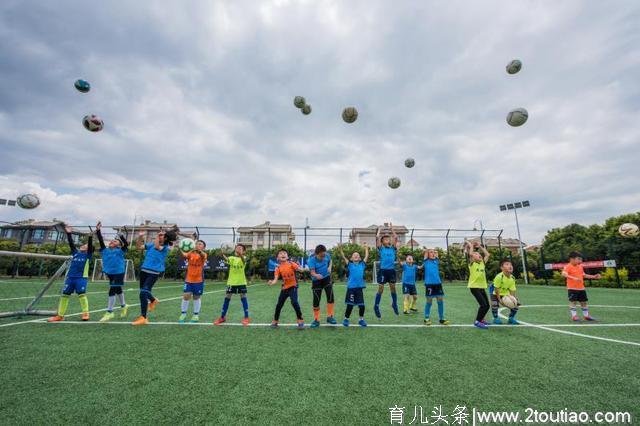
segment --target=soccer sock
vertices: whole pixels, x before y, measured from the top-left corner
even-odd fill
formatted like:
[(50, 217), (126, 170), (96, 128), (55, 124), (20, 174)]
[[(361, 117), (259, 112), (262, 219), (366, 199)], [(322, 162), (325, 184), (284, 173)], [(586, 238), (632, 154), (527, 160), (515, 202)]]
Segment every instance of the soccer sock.
[(226, 298), (225, 298), (223, 302), (223, 305), (221, 315), (222, 318), (225, 318), (229, 307), (230, 301), (230, 299)]
[(327, 306), (327, 316), (329, 317), (333, 317), (334, 315), (334, 303), (328, 303)]
[(125, 300), (124, 293), (120, 293), (117, 295), (120, 302), (121, 307), (127, 306), (126, 305)]
[(510, 318), (514, 318), (518, 311), (518, 310), (516, 307), (515, 309), (511, 309), (510, 312), (509, 318), (510, 316)]
[(381, 293), (376, 293), (375, 300), (375, 306), (378, 306), (380, 304), (381, 298)]
[(141, 315), (142, 316), (146, 318), (147, 317), (148, 303), (148, 299), (147, 294), (146, 292), (141, 290), (139, 296), (140, 299)]
[(360, 319), (364, 319), (365, 307), (365, 306), (361, 305), (363, 306), (359, 306), (359, 313)]
[(351, 314), (353, 309), (353, 305), (347, 305), (345, 313), (345, 318), (348, 320)]
[(199, 314), (201, 307), (201, 299), (194, 299), (193, 304), (193, 315), (199, 315)]
[(116, 299), (115, 295), (108, 297), (108, 306), (107, 311), (110, 313), (112, 313), (115, 303), (115, 299)]
[(408, 311), (409, 309), (410, 304), (408, 299), (406, 297), (403, 302), (404, 311)]
[(319, 320), (320, 314), (320, 308), (318, 307), (314, 307), (313, 310), (314, 320), (317, 321)]
[(391, 292), (392, 304), (392, 306), (397, 306), (397, 293), (395, 292)]
[(584, 307), (586, 308), (582, 308), (582, 311), (583, 317), (589, 317), (589, 312), (588, 308)]
[(241, 300), (244, 312), (244, 316), (245, 318), (249, 318), (249, 312), (248, 301), (246, 297), (242, 297)]
[(430, 311), (432, 306), (432, 302), (431, 301), (427, 301), (425, 304), (425, 310), (424, 308), (425, 317), (427, 320), (430, 316)]
[[(181, 312), (182, 314), (186, 314), (188, 310), (189, 304), (189, 300), (187, 300), (183, 299), (181, 305)], [(195, 309), (195, 301), (194, 303), (194, 311)]]
[(79, 300), (81, 308), (83, 313), (87, 313), (89, 310), (89, 303), (86, 294), (82, 294), (80, 295), (79, 296)]
[(444, 319), (444, 301), (442, 300), (437, 300), (437, 304), (439, 319), (442, 320)]
[(417, 298), (412, 298), (411, 301), (410, 305), (410, 309), (416, 309), (417, 307)]
[(59, 302), (58, 313), (59, 316), (64, 316), (67, 310), (68, 305), (69, 301), (69, 296), (67, 295), (62, 295)]
[(577, 314), (577, 312), (576, 307), (572, 306), (574, 307), (570, 307), (570, 312), (572, 317), (576, 316)]

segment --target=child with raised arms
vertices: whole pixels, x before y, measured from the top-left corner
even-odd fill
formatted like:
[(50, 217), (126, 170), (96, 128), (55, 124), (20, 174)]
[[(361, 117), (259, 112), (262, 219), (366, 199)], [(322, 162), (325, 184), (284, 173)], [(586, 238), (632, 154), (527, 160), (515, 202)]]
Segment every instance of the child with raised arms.
[(417, 312), (417, 296), (416, 283), (417, 271), (423, 267), (414, 264), (414, 260), (412, 255), (407, 255), (404, 261), (400, 262), (402, 267), (402, 280), (403, 302), (403, 312), (405, 315)]
[(197, 240), (195, 250), (185, 253), (178, 248), (178, 252), (183, 258), (187, 260), (187, 266), (181, 306), (181, 312), (178, 322), (183, 324), (186, 319), (190, 301), (193, 300), (193, 313), (189, 323), (195, 323), (199, 322), (199, 315), (201, 308), (201, 297), (204, 292), (204, 268), (207, 261), (208, 255), (205, 251), (206, 243), (202, 240)]
[(120, 318), (126, 318), (128, 309), (126, 304), (123, 290), (125, 274), (125, 255), (128, 249), (128, 243), (125, 237), (118, 235), (109, 242), (108, 246), (105, 245), (101, 231), (102, 225), (99, 221), (96, 225), (96, 234), (100, 247), (100, 251), (102, 259), (102, 270), (109, 280), (108, 302), (107, 311), (99, 322), (108, 322), (116, 316), (113, 312), (117, 295), (120, 305)]
[(327, 323), (332, 324), (336, 324), (334, 317), (334, 302), (333, 285), (331, 280), (332, 260), (330, 255), (324, 245), (320, 244), (315, 249), (314, 254), (308, 259), (308, 266), (312, 281), (313, 305), (314, 320), (311, 324), (311, 328), (315, 328), (320, 326), (319, 317), (320, 319), (320, 303), (323, 291), (326, 293), (327, 313)]
[(440, 325), (449, 325), (450, 321), (445, 318), (444, 311), (444, 292), (439, 267), (439, 259), (437, 250), (433, 249), (426, 249), (424, 253), (424, 259), (423, 263), (425, 291), (426, 298), (424, 316), (424, 324), (429, 326), (433, 323), (430, 318), (430, 314), (434, 297), (436, 300)]
[(388, 283), (392, 301), (392, 308), (395, 314), (398, 315), (397, 295), (396, 290), (396, 273), (395, 266), (397, 259), (397, 252), (398, 238), (392, 224), (388, 223), (392, 231), (393, 242), (388, 234), (381, 236), (382, 228), (378, 227), (376, 238), (376, 243), (378, 251), (380, 265), (377, 276), (378, 289), (375, 297), (374, 308), (374, 312), (377, 318), (381, 319), (381, 314), (379, 306), (384, 289), (384, 285)]
[[(488, 325), (484, 318), (490, 308), (490, 306), (486, 290), (488, 286), (485, 269), (485, 265), (490, 256), (487, 250), (477, 242), (473, 243), (465, 241), (465, 252), (468, 256), (469, 262), (468, 266), (469, 272), (468, 288), (478, 303), (479, 306), (475, 320), (473, 324), (476, 327), (482, 329), (489, 329)], [(482, 254), (476, 250), (482, 251)]]
[(241, 299), (244, 313), (244, 317), (242, 321), (243, 326), (247, 326), (250, 322), (249, 311), (247, 296), (247, 283), (245, 271), (246, 264), (245, 253), (245, 247), (241, 244), (236, 244), (234, 251), (234, 255), (228, 257), (222, 252), (222, 256), (224, 260), (229, 266), (229, 277), (228, 275), (226, 294), (223, 302), (222, 311), (220, 317), (214, 321), (214, 325), (220, 325), (226, 321), (226, 317), (230, 302), (233, 294), (239, 294)]
[(347, 259), (344, 253), (342, 245), (339, 245), (339, 251), (344, 262), (347, 267), (348, 273), (347, 289), (345, 299), (346, 306), (345, 315), (343, 322), (343, 326), (348, 327), (350, 324), (349, 319), (354, 307), (358, 305), (359, 311), (359, 319), (358, 324), (362, 327), (366, 327), (367, 324), (364, 318), (365, 309), (364, 296), (363, 290), (366, 286), (364, 276), (367, 261), (369, 257), (369, 249), (367, 245), (363, 244), (365, 251), (365, 257), (362, 259), (359, 252), (355, 251), (351, 254), (350, 259)]

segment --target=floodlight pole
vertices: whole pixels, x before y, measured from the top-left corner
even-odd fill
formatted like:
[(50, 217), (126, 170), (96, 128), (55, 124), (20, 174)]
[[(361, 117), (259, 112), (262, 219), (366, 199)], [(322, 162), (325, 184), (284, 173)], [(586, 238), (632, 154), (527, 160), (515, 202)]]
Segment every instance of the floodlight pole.
[(517, 208), (512, 209), (514, 212), (516, 223), (518, 238), (522, 263), (525, 284), (529, 285), (528, 274), (525, 259), (524, 249), (520, 233), (519, 223), (517, 213)]

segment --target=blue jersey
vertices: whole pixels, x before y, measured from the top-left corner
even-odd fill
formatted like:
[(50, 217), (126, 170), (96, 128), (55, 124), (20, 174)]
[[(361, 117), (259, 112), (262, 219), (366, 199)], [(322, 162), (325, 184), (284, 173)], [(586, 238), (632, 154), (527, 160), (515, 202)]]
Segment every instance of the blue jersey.
[(404, 263), (402, 266), (403, 270), (402, 283), (405, 284), (415, 285), (416, 283), (416, 279), (417, 267), (415, 264), (411, 265)]
[(424, 271), (425, 271), (424, 275), (425, 285), (435, 285), (442, 284), (439, 269), (439, 259), (425, 259), (424, 264)]
[(155, 243), (145, 243), (146, 253), (141, 269), (147, 271), (159, 273), (164, 272), (165, 268), (165, 262), (169, 249), (168, 245), (164, 245), (160, 251), (155, 248)]
[(81, 252), (74, 248), (72, 251), (72, 258), (71, 263), (68, 270), (67, 277), (70, 278), (88, 278), (89, 267), (92, 254), (88, 252)]
[(107, 247), (99, 251), (101, 251), (103, 267), (103, 272), (109, 274), (123, 274), (125, 271), (125, 257), (126, 249), (121, 249), (120, 247), (112, 248)]
[(362, 288), (366, 287), (364, 276), (364, 272), (366, 267), (366, 263), (362, 262), (357, 263), (351, 262), (347, 265), (349, 273), (347, 284), (347, 288)]
[(395, 264), (397, 256), (397, 251), (396, 247), (391, 246), (387, 247), (381, 245), (378, 250), (379, 251), (380, 269), (386, 270), (395, 269)]
[[(323, 259), (319, 260), (316, 255), (312, 255), (308, 260), (308, 264), (307, 265), (310, 270), (315, 268), (315, 273), (322, 275), (323, 279), (329, 276), (329, 270), (328, 268), (331, 261), (331, 257), (330, 257), (329, 253), (326, 253)], [(312, 281), (317, 281), (316, 278), (312, 276)]]

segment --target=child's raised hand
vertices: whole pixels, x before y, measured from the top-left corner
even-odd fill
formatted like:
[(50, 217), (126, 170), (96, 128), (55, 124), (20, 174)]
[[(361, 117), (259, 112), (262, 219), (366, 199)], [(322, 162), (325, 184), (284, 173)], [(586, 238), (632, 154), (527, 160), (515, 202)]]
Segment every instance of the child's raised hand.
[(101, 221), (98, 221), (98, 222), (95, 227), (97, 231), (100, 231), (102, 226)]
[(73, 229), (71, 226), (67, 225), (65, 225), (65, 229), (64, 227), (66, 233), (72, 233)]

